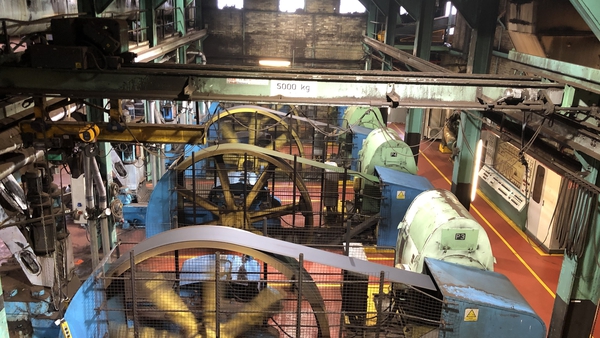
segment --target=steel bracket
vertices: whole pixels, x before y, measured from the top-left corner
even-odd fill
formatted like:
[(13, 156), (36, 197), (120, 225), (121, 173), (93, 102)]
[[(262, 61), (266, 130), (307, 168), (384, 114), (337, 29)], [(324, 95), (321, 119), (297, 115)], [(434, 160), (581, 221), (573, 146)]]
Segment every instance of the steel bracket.
[(396, 93), (395, 88), (393, 84), (388, 84), (388, 89), (386, 93), (386, 97), (387, 101), (392, 103), (390, 107), (394, 108), (398, 107), (400, 100), (400, 95)]

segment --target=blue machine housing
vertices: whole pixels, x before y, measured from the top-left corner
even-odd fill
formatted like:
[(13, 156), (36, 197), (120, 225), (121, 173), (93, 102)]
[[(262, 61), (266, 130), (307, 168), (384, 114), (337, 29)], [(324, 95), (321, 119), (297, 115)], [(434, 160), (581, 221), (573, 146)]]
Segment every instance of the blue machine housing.
[(351, 132), (352, 141), (351, 157), (351, 170), (360, 171), (358, 160), (359, 158), (359, 151), (362, 149), (364, 141), (372, 130), (372, 129), (360, 126), (350, 126)]
[(443, 302), (449, 305), (442, 309), (441, 318), (443, 322), (454, 323), (459, 327), (448, 327), (440, 330), (439, 337), (466, 338), (480, 337), (511, 338), (517, 337), (538, 338), (546, 337), (546, 329), (544, 323), (510, 281), (504, 275), (471, 267), (464, 266), (429, 258), (425, 258), (426, 272), (431, 275), (441, 295)]
[(382, 184), (382, 199), (380, 205), (380, 211), (381, 219), (378, 227), (377, 242), (377, 246), (388, 246), (395, 247), (397, 239), (398, 233), (397, 225), (401, 222), (408, 208), (414, 199), (421, 193), (428, 190), (435, 189), (431, 183), (424, 177), (414, 175), (379, 166), (375, 166), (375, 174), (379, 177)]

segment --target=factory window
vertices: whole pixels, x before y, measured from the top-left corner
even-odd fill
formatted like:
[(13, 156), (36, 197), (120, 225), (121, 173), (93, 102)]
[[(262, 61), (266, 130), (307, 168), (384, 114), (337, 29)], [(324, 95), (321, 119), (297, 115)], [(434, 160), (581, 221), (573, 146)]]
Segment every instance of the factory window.
[(453, 4), (449, 1), (448, 1), (445, 6), (445, 12), (444, 16), (446, 17), (450, 17), (449, 22), (449, 26), (447, 30), (448, 35), (453, 35), (454, 33), (454, 26), (455, 19), (452, 17), (456, 17), (457, 11), (456, 7), (452, 5)]
[(217, 3), (217, 5), (219, 9), (223, 9), (225, 7), (233, 7), (238, 9), (242, 9), (243, 7), (244, 0), (218, 0)]
[(353, 13), (363, 13), (367, 10), (366, 9), (359, 0), (341, 0), (340, 3), (340, 14)]
[(305, 1), (298, 1), (280, 0), (279, 3), (279, 10), (282, 12), (296, 12), (296, 10), (301, 9), (299, 10), (304, 10), (305, 5)]
[(451, 2), (447, 2), (445, 8), (445, 15), (443, 15), (447, 17), (452, 15), (452, 16), (457, 14), (457, 10), (455, 6), (453, 6)]

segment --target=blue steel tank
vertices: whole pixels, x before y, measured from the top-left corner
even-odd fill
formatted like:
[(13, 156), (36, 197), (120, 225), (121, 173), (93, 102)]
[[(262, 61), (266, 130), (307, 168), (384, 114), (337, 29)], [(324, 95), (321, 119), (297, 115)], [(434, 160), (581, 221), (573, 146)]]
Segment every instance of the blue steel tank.
[(403, 219), (398, 226), (398, 235), (396, 249), (396, 267), (418, 272), (423, 272), (424, 261), (426, 257), (485, 270), (493, 271), (494, 259), (490, 242), (486, 232), (483, 228), (464, 207), (452, 193), (446, 190), (437, 189), (423, 192), (416, 197), (409, 207)]

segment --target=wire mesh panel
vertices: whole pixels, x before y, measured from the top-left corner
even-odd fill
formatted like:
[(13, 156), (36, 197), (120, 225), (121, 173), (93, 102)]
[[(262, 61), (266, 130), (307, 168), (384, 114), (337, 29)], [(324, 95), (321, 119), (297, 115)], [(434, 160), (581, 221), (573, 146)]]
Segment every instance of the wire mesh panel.
[(279, 264), (272, 265), (239, 252), (229, 252), (204, 249), (186, 249), (166, 253), (147, 259), (119, 276), (107, 279), (111, 283), (106, 289), (106, 302), (97, 310), (108, 319), (110, 337), (354, 337), (434, 337), (439, 332), (442, 303), (436, 296), (408, 286), (391, 283), (383, 277), (345, 271), (329, 266), (303, 260), (302, 253), (297, 259), (277, 257)]
[[(177, 212), (180, 225), (215, 224), (243, 229), (295, 243), (312, 244), (317, 243), (326, 244), (343, 237), (347, 230), (347, 222), (351, 221), (356, 226), (372, 215), (364, 215), (357, 212), (354, 201), (359, 197), (353, 186), (350, 175), (343, 172), (333, 172), (304, 163), (300, 163), (296, 157), (285, 159), (261, 153), (257, 148), (238, 146), (222, 145), (208, 148), (194, 155), (179, 167), (177, 183), (176, 187), (180, 201)], [(367, 237), (373, 238), (373, 227), (362, 229), (356, 235), (367, 232)]]

